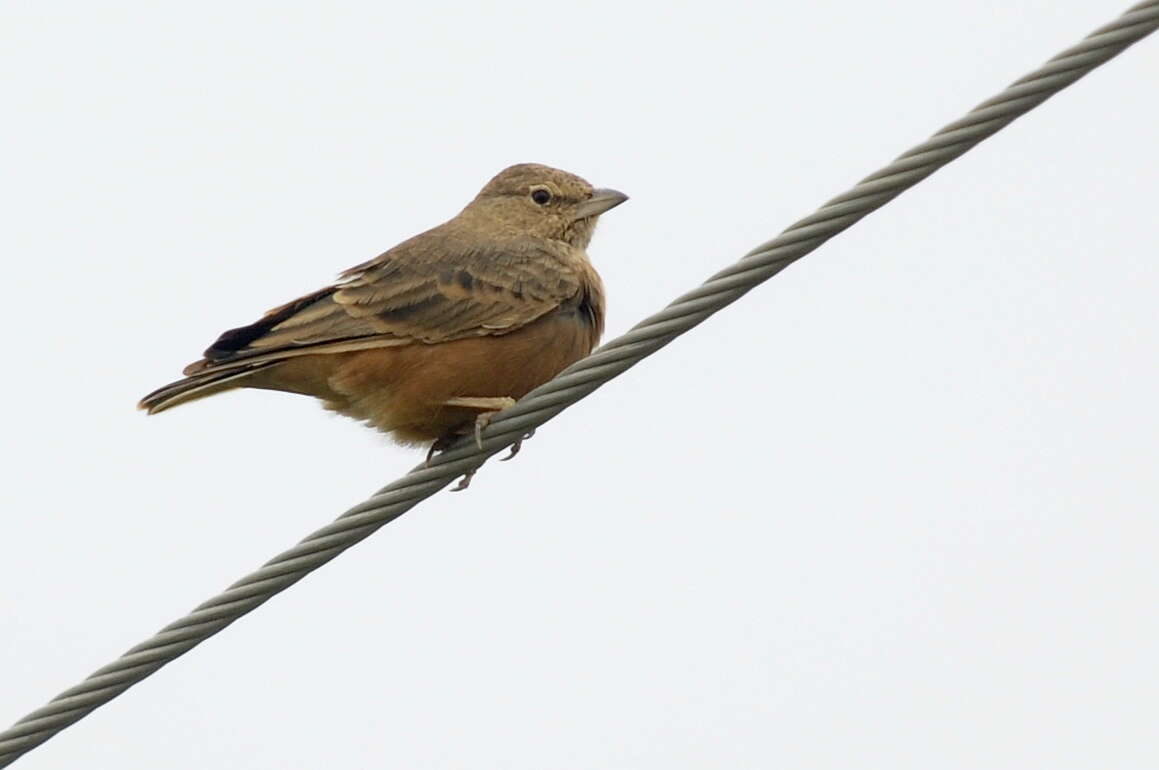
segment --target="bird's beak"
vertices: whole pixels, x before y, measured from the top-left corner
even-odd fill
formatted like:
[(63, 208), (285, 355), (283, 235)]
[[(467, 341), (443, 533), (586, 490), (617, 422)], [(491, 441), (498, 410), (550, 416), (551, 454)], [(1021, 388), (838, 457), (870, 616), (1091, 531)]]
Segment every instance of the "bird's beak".
[(628, 200), (628, 196), (617, 190), (605, 188), (594, 189), (591, 197), (578, 205), (575, 215), (576, 220), (598, 216)]

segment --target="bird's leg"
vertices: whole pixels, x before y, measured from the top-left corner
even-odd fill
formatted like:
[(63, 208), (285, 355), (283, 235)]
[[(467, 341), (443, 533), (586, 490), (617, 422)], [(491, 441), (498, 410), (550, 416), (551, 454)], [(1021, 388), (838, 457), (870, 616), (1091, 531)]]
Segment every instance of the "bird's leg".
[(482, 450), (482, 431), (491, 420), (494, 414), (515, 404), (516, 400), (510, 397), (455, 397), (443, 403), (448, 406), (462, 407), (482, 410), (475, 420), (474, 433), (476, 444)]
[(522, 436), (514, 443), (511, 446), (508, 454), (500, 459), (500, 461), (507, 461), (513, 459), (519, 452), (524, 441), (528, 440), (534, 436), (535, 430), (533, 429)]

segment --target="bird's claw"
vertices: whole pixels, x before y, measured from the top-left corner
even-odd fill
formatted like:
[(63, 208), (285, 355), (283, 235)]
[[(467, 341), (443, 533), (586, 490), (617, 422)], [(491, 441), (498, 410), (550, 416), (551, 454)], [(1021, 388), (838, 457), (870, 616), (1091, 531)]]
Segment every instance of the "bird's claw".
[(451, 492), (456, 492), (466, 490), (470, 485), (472, 479), (475, 475), (478, 469), (473, 469), (462, 476), (459, 480), (458, 484), (450, 489)]
[(508, 454), (500, 459), (500, 461), (507, 461), (513, 459), (520, 451), (523, 442), (532, 438), (535, 433), (534, 429), (519, 437), (511, 446)]

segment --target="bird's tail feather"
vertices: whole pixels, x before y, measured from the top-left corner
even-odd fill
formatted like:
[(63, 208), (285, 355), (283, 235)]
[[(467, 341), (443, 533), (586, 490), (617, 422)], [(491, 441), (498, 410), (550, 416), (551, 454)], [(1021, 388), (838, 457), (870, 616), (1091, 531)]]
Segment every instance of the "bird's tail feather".
[(241, 369), (230, 369), (226, 371), (206, 371), (165, 385), (142, 398), (137, 406), (151, 415), (185, 403), (213, 395), (220, 392), (244, 386), (244, 381), (256, 372), (271, 365), (276, 362), (271, 362)]

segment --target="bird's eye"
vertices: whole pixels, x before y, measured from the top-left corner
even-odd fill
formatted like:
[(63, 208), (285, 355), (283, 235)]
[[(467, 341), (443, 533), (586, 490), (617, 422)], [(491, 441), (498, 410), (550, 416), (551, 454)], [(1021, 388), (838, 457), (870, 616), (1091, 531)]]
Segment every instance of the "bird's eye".
[(551, 202), (552, 198), (552, 195), (550, 191), (544, 188), (536, 188), (531, 193), (531, 198), (537, 205), (544, 206)]

